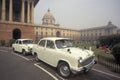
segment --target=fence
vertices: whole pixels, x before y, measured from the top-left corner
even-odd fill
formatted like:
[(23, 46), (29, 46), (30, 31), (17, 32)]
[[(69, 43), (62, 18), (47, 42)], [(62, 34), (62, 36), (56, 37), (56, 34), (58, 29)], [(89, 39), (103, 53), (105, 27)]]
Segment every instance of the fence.
[(120, 64), (118, 64), (115, 62), (116, 61), (112, 59), (101, 55), (98, 55), (98, 63), (102, 64), (103, 65), (112, 71), (119, 73), (120, 73)]

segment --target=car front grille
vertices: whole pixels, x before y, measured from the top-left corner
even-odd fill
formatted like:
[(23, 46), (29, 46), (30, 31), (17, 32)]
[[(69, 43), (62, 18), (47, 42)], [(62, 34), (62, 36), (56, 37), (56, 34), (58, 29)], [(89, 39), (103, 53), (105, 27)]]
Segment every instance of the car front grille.
[(90, 57), (83, 61), (81, 64), (83, 66), (87, 65), (92, 62), (94, 58), (92, 57), (94, 56)]
[(32, 48), (31, 49), (30, 47), (29, 52), (32, 52)]

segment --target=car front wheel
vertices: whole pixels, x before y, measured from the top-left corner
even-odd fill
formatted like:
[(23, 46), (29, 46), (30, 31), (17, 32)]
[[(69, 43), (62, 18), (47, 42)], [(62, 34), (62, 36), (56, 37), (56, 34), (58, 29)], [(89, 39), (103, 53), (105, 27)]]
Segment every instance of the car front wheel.
[(13, 48), (13, 52), (15, 52), (15, 48)]
[(37, 54), (35, 54), (35, 61), (39, 62), (40, 61)]
[(26, 52), (23, 48), (22, 53), (25, 57), (26, 56)]
[(57, 68), (59, 75), (65, 78), (67, 78), (71, 76), (71, 72), (68, 64), (64, 62), (61, 62), (58, 66)]

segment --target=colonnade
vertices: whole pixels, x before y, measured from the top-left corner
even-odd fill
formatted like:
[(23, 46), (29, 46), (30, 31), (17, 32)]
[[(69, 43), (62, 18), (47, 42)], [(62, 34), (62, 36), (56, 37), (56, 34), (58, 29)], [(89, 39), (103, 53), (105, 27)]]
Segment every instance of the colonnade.
[[(26, 13), (25, 13), (25, 8), (26, 6), (25, 6), (25, 2), (27, 2), (27, 23), (34, 23), (34, 0), (21, 0), (21, 10), (20, 11), (21, 12), (20, 14), (22, 14), (20, 15), (20, 22), (25, 23), (25, 15)], [(6, 0), (2, 0), (2, 11), (1, 11), (1, 19), (2, 21), (6, 21)], [(13, 1), (15, 1), (15, 0), (9, 0), (9, 19), (8, 20), (11, 22), (13, 21), (13, 7), (15, 6), (13, 5)], [(16, 1), (17, 1), (17, 0)]]

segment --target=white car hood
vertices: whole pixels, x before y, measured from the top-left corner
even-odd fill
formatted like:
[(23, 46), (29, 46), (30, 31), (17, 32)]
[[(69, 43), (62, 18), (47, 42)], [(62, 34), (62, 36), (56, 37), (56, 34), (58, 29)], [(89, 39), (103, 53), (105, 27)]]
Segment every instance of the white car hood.
[(25, 45), (31, 48), (33, 47), (33, 44), (27, 44)]
[(82, 49), (74, 47), (69, 47), (71, 48), (66, 48), (62, 49), (62, 51), (67, 52), (67, 53), (77, 57), (82, 57), (83, 59), (87, 58), (91, 56), (93, 56), (94, 52), (90, 50)]

